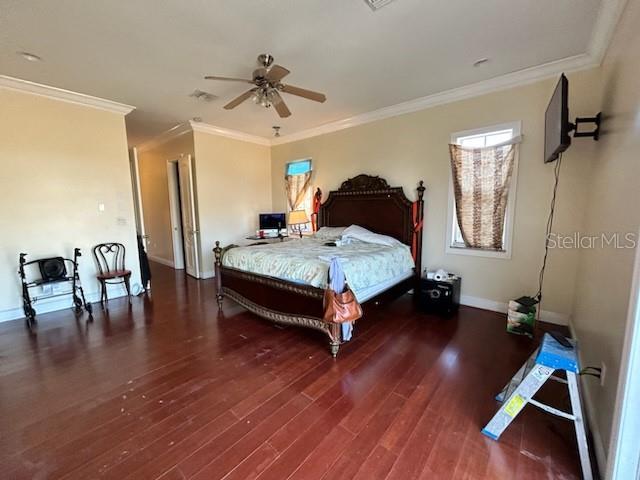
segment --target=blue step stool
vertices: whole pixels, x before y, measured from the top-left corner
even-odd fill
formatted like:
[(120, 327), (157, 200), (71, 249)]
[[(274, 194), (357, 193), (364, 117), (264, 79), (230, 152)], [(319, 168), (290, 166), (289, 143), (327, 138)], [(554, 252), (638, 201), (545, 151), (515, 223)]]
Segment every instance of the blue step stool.
[[(574, 348), (567, 348), (563, 346), (549, 334), (545, 333), (541, 345), (524, 364), (496, 398), (502, 405), (496, 414), (482, 430), (483, 434), (496, 441), (518, 414), (527, 404), (531, 404), (547, 412), (574, 422), (583, 476), (585, 480), (593, 480), (584, 420), (577, 377), (580, 371), (577, 353), (577, 345), (575, 341), (569, 339)], [(535, 400), (533, 396), (548, 379), (567, 384), (571, 401), (572, 413), (565, 412)], [(564, 370), (566, 375), (566, 380), (554, 375), (556, 370)]]

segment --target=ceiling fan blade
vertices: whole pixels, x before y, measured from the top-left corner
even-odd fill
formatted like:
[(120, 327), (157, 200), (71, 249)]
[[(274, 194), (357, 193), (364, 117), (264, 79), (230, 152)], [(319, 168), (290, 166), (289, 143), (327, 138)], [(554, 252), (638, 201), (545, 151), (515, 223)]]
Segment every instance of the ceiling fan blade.
[(224, 106), (223, 108), (229, 110), (234, 108), (252, 96), (255, 90), (256, 89), (252, 89), (248, 91), (247, 91)]
[(316, 92), (293, 86), (289, 85), (282, 85), (281, 90), (286, 93), (292, 94), (298, 96), (311, 100), (322, 103), (326, 101), (326, 97), (324, 94)]
[(204, 78), (208, 80), (232, 81), (242, 82), (252, 84), (255, 83), (251, 80), (236, 78), (227, 77), (213, 76), (205, 76)]
[(280, 95), (276, 90), (273, 90), (273, 99), (272, 103), (278, 114), (281, 118), (285, 118), (290, 116), (291, 114), (290, 110), (289, 110), (284, 101)]
[(273, 82), (279, 82), (283, 78), (291, 72), (289, 70), (279, 65), (273, 65), (268, 72), (265, 77), (268, 81)]

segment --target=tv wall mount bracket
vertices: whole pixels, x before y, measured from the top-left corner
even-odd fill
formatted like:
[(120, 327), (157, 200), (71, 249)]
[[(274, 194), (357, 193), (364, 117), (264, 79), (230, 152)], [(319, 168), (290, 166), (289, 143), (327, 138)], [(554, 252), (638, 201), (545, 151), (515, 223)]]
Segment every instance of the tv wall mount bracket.
[[(576, 117), (575, 122), (570, 124), (570, 131), (573, 131), (573, 137), (590, 137), (597, 141), (599, 140), (600, 129), (602, 113), (600, 112), (593, 117)], [(595, 124), (595, 129), (592, 131), (580, 131), (580, 125), (589, 124)]]

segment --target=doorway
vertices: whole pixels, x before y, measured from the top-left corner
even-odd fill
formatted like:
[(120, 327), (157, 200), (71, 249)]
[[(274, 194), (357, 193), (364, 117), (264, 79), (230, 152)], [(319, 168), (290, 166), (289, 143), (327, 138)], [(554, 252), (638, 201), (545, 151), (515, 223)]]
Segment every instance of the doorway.
[(167, 171), (169, 198), (171, 229), (174, 257), (174, 268), (185, 270), (187, 274), (196, 278), (200, 278), (199, 256), (199, 228), (198, 230), (195, 196), (193, 163), (191, 155), (181, 155), (178, 159), (167, 161)]
[(170, 213), (171, 231), (173, 252), (174, 264), (174, 269), (181, 270), (185, 268), (184, 261), (184, 241), (182, 219), (182, 207), (181, 202), (178, 160), (167, 161), (167, 173)]

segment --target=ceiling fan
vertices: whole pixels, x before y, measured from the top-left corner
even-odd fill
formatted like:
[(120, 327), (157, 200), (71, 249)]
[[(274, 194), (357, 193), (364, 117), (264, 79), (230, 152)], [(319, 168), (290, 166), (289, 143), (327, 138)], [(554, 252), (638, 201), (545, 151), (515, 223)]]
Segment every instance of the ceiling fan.
[(215, 76), (204, 76), (208, 80), (236, 81), (255, 85), (250, 89), (227, 104), (223, 108), (229, 110), (234, 108), (250, 98), (256, 103), (268, 108), (273, 105), (279, 116), (284, 118), (289, 117), (291, 113), (280, 94), (282, 92), (298, 96), (321, 103), (325, 102), (327, 98), (324, 94), (281, 83), (281, 80), (291, 71), (279, 65), (273, 65), (274, 57), (269, 54), (260, 54), (258, 58), (259, 67), (253, 73), (252, 80)]

